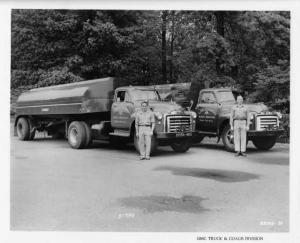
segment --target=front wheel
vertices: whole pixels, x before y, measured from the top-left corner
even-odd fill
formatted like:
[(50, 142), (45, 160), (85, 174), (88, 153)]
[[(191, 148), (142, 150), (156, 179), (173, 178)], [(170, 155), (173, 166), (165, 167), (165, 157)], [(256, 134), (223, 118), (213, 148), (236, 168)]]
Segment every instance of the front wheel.
[[(157, 139), (154, 134), (151, 138), (151, 145), (150, 154), (151, 156), (154, 152), (155, 153), (156, 150), (158, 145)], [(140, 153), (139, 144), (138, 139), (136, 135), (136, 130), (134, 133), (134, 145), (137, 152)]]
[(189, 149), (191, 145), (190, 139), (185, 139), (181, 140), (175, 141), (171, 144), (171, 148), (176, 152), (183, 153), (189, 150)]
[(231, 129), (229, 124), (227, 124), (224, 128), (222, 132), (222, 136), (221, 134), (223, 144), (226, 150), (231, 151), (235, 150), (234, 149), (234, 138), (233, 131)]
[(252, 141), (255, 146), (258, 150), (268, 150), (270, 149), (275, 145), (277, 138), (276, 136), (271, 136), (273, 137), (257, 137), (252, 139)]

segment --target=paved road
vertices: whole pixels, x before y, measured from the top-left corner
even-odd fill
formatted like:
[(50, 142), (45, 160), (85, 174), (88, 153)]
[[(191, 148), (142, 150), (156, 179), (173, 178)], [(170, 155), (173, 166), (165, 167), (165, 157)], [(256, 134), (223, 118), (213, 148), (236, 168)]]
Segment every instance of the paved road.
[(211, 144), (197, 145), (184, 154), (177, 154), (167, 147), (162, 149), (149, 161), (140, 162), (136, 153), (130, 145), (126, 146), (121, 150), (113, 148), (106, 143), (95, 143), (92, 149), (74, 150), (69, 147), (66, 141), (60, 140), (43, 139), (27, 142), (18, 141), (16, 137), (12, 137), (11, 166), (11, 229), (16, 230), (70, 230), (93, 231), (195, 231), (199, 232), (230, 231), (254, 231), (265, 232), (288, 231), (289, 161), (289, 145), (278, 144), (270, 152), (259, 152), (250, 148), (248, 158), (237, 158), (227, 152), (220, 146)]

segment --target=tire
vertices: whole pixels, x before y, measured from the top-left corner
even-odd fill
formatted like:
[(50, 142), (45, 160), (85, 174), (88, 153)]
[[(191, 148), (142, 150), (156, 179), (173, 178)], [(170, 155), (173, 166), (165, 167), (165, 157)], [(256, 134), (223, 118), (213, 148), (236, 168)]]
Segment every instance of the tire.
[(71, 123), (68, 129), (68, 141), (70, 146), (75, 149), (79, 149), (83, 148), (86, 142), (86, 133), (84, 125), (80, 122), (79, 121), (75, 121)]
[(271, 136), (273, 137), (257, 137), (252, 139), (252, 141), (255, 147), (259, 150), (265, 150), (265, 151), (270, 149), (275, 145), (277, 138), (276, 136)]
[(35, 136), (36, 130), (36, 128), (35, 128), (32, 120), (28, 118), (27, 120), (28, 120), (30, 131), (29, 140), (33, 140)]
[(86, 135), (86, 140), (84, 146), (85, 148), (89, 148), (87, 147), (91, 146), (92, 142), (92, 131), (90, 126), (85, 122), (81, 122), (85, 129)]
[(30, 139), (30, 125), (27, 119), (22, 117), (18, 119), (16, 127), (17, 133), (18, 138), (21, 140), (25, 141)]
[[(157, 139), (154, 134), (151, 138), (151, 144), (150, 155), (153, 155), (157, 149), (158, 144)], [(140, 151), (138, 141), (135, 130), (134, 132), (134, 145), (137, 152), (140, 153)]]
[(223, 144), (226, 150), (230, 151), (234, 151), (234, 141), (233, 132), (230, 128), (230, 126), (228, 123), (224, 128), (222, 132), (222, 136), (221, 134)]
[(190, 139), (184, 139), (176, 141), (175, 141), (170, 145), (172, 149), (176, 152), (183, 153), (188, 151), (191, 145), (191, 143)]

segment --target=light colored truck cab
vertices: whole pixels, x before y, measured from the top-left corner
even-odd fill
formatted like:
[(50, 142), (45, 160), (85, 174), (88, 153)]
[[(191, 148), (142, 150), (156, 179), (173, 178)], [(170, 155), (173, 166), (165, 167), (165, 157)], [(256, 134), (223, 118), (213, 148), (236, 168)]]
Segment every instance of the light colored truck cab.
[[(226, 149), (233, 150), (233, 134), (230, 128), (229, 122), (231, 109), (235, 104), (235, 100), (231, 89), (221, 88), (213, 88), (209, 89), (204, 89), (200, 91), (197, 105), (195, 110), (197, 114), (197, 123), (196, 128), (198, 131), (198, 143), (206, 136), (210, 137), (217, 136), (221, 138)], [(243, 104), (248, 108), (251, 117), (250, 124), (250, 128), (247, 134), (248, 140), (252, 140), (253, 144), (260, 150), (266, 150), (270, 149), (275, 145), (277, 137), (284, 131), (280, 126), (280, 122), (281, 114), (270, 110), (267, 106), (262, 103), (249, 104), (245, 103)]]
[(188, 150), (190, 146), (190, 140), (195, 133), (196, 112), (188, 111), (176, 104), (161, 101), (159, 94), (154, 88), (143, 86), (129, 86), (117, 88), (115, 91), (114, 98), (111, 109), (111, 126), (113, 131), (110, 134), (110, 136), (133, 138), (137, 151), (138, 149), (138, 145), (135, 134), (135, 113), (140, 110), (142, 100), (148, 100), (150, 109), (153, 111), (155, 118), (155, 127), (154, 134), (152, 138), (152, 152), (156, 147), (158, 145), (170, 145), (176, 152), (184, 152)]

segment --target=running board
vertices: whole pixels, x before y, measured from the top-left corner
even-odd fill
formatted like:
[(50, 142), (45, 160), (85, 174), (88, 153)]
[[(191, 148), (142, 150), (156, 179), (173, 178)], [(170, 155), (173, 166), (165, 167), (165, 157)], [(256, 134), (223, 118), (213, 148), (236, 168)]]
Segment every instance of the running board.
[(130, 137), (130, 131), (124, 130), (114, 130), (114, 132), (110, 133), (109, 134), (109, 135), (114, 136), (126, 137)]
[(196, 131), (199, 133), (197, 134), (206, 135), (217, 136), (218, 134), (214, 132), (200, 131)]

